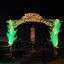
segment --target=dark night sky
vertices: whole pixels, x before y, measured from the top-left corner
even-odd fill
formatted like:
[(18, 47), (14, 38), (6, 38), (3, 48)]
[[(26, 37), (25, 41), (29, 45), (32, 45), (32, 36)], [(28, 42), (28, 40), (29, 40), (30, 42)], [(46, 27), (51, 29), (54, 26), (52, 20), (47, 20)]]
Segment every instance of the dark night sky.
[[(5, 22), (10, 19), (14, 20), (19, 19), (26, 13), (33, 12), (37, 13), (44, 17), (45, 18), (58, 18), (64, 20), (64, 14), (63, 3), (58, 1), (59, 2), (54, 1), (50, 0), (52, 1), (47, 1), (43, 0), (43, 1), (38, 0), (40, 1), (34, 0), (36, 1), (32, 0), (7, 0), (9, 1), (5, 0), (0, 0), (0, 38), (4, 40), (6, 40), (7, 39), (6, 34), (6, 28), (7, 30), (6, 23)], [(29, 34), (29, 32), (30, 28), (28, 28), (32, 26), (31, 25), (33, 24), (29, 23), (28, 24), (26, 23), (24, 24), (18, 27), (21, 27), (19, 28), (20, 30), (19, 29), (21, 36), (23, 35), (24, 38), (25, 38), (26, 33), (27, 34)], [(49, 29), (47, 28), (46, 27), (43, 23), (43, 26), (42, 26), (41, 28), (41, 24), (35, 23), (37, 24), (34, 24), (38, 32), (40, 28), (41, 34), (43, 32), (47, 33), (45, 32), (46, 30), (44, 31), (42, 31), (46, 28), (46, 29)], [(61, 31), (62, 30), (60, 34), (61, 37), (58, 38), (61, 38), (61, 41), (63, 37), (62, 34), (64, 33), (63, 26), (64, 22), (61, 27)], [(20, 31), (22, 30), (27, 30), (25, 31)], [(40, 25), (38, 28), (37, 25)], [(43, 27), (44, 27), (43, 30), (42, 29), (42, 28)], [(38, 33), (40, 33), (39, 31)], [(24, 36), (23, 34), (24, 34), (25, 34)], [(26, 37), (27, 39), (27, 36)]]

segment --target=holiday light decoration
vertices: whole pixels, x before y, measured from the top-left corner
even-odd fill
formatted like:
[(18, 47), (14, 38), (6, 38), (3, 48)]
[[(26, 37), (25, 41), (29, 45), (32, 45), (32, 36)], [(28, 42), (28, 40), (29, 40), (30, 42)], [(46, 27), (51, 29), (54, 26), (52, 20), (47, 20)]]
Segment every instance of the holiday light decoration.
[(16, 40), (17, 36), (15, 36), (17, 31), (17, 29), (16, 31), (14, 27), (15, 25), (15, 21), (10, 20), (6, 22), (9, 24), (7, 25), (8, 29), (7, 33), (8, 41), (9, 46), (11, 46), (15, 40)]
[(17, 30), (14, 29), (18, 27), (16, 26), (20, 26), (19, 25), (24, 23), (27, 22), (37, 22), (45, 24), (51, 28), (50, 35), (50, 39), (51, 37), (50, 42), (52, 42), (53, 46), (56, 47), (58, 46), (58, 35), (60, 31), (61, 21), (58, 19), (46, 19), (39, 15), (40, 14), (34, 13), (26, 13), (26, 15), (25, 13), (23, 17), (22, 15), (22, 18), (18, 20), (14, 21), (16, 20), (12, 21), (12, 20), (7, 21), (8, 25), (7, 28), (8, 26), (8, 30), (7, 35), (9, 42), (8, 40), (9, 45), (12, 45), (16, 38), (15, 35), (17, 31)]
[(54, 20), (52, 20), (52, 23), (53, 27), (51, 29), (50, 34), (50, 38), (51, 36), (50, 42), (52, 42), (53, 46), (56, 47), (58, 46), (58, 35), (60, 31), (61, 21), (58, 19)]
[(36, 13), (27, 13), (23, 16), (22, 17), (21, 19), (16, 21), (15, 26), (15, 27), (19, 26), (19, 25), (24, 23), (27, 22), (37, 22), (42, 23), (50, 27), (52, 27), (52, 24), (47, 20), (43, 18), (43, 17)]

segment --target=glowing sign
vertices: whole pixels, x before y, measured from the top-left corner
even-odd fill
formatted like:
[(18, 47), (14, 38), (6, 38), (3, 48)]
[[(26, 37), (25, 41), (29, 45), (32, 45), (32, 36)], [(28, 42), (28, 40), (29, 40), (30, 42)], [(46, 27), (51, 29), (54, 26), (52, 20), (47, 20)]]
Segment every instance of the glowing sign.
[(36, 13), (27, 13), (27, 15), (26, 13), (24, 17), (23, 15), (21, 19), (16, 21), (15, 26), (15, 27), (19, 26), (19, 25), (24, 23), (27, 22), (39, 22), (47, 25), (48, 26), (52, 27), (52, 24), (48, 21), (43, 18), (43, 17)]

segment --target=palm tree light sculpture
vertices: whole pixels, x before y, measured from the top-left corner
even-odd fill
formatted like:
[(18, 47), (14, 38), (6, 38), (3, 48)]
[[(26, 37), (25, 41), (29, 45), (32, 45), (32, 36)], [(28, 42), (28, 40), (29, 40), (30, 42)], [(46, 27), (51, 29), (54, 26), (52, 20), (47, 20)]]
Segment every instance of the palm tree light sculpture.
[(16, 39), (18, 37), (14, 36), (16, 35), (17, 30), (15, 30), (15, 26), (14, 28), (15, 22), (11, 20), (7, 21), (8, 25), (7, 24), (8, 29), (7, 33), (8, 41), (9, 46), (11, 46)]
[(60, 31), (61, 21), (58, 19), (54, 20), (52, 20), (53, 27), (51, 29), (50, 34), (50, 38), (51, 36), (50, 42), (52, 42), (53, 46), (56, 47), (58, 46), (58, 35)]

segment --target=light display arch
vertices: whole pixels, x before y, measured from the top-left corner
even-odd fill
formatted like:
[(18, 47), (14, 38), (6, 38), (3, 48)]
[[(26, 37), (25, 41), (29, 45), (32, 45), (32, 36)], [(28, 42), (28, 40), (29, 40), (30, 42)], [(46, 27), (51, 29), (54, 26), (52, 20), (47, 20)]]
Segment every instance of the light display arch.
[[(6, 22), (10, 25), (7, 26), (8, 28), (7, 36), (11, 47), (11, 45), (12, 45), (14, 40), (16, 39), (15, 35), (17, 31), (17, 30), (14, 29), (18, 28), (16, 27), (26, 22), (37, 22), (42, 23), (48, 26), (49, 26), (51, 31), (49, 32), (50, 34), (50, 40), (48, 41), (52, 42), (53, 46), (56, 47), (58, 46), (58, 35), (60, 31), (61, 22), (63, 22), (59, 19), (46, 19), (39, 15), (40, 14), (34, 13), (26, 13), (26, 15), (25, 13), (23, 17), (22, 15), (22, 18), (18, 20), (10, 20)], [(12, 42), (12, 43), (11, 44), (11, 42)]]

